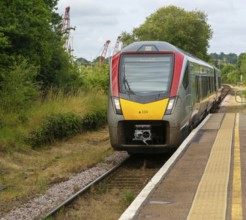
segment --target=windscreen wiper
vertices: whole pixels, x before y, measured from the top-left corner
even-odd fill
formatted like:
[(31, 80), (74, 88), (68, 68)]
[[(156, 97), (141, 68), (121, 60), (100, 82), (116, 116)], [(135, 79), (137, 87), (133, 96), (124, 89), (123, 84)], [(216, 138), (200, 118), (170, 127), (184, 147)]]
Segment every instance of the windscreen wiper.
[(125, 89), (125, 90), (128, 94), (132, 94), (135, 95), (135, 94), (131, 88), (130, 87), (128, 80), (126, 79), (125, 72), (125, 65), (123, 68), (123, 82)]

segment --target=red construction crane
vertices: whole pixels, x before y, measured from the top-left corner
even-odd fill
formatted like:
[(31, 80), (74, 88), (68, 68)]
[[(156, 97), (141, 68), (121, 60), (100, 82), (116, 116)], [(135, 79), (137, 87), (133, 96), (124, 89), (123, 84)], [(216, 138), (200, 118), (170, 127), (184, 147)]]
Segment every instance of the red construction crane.
[(62, 32), (62, 33), (64, 36), (65, 41), (64, 46), (65, 50), (69, 53), (73, 50), (72, 46), (72, 42), (70, 34), (70, 30), (72, 29), (75, 30), (75, 28), (74, 27), (70, 27), (70, 8), (69, 6), (65, 8), (65, 14), (63, 19)]
[(119, 45), (121, 37), (122, 36), (118, 36), (116, 43), (114, 48), (113, 53), (112, 55), (116, 54), (119, 50)]
[(107, 40), (105, 44), (104, 43), (104, 48), (101, 54), (99, 61), (100, 65), (102, 65), (103, 64), (105, 59), (106, 59), (106, 56), (109, 44), (110, 44), (110, 40)]

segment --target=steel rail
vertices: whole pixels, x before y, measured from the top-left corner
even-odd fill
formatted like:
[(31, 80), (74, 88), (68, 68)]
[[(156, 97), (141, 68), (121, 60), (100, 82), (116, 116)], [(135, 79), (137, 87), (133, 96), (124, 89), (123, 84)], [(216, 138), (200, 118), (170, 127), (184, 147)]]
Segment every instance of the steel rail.
[(130, 156), (128, 156), (122, 161), (103, 174), (87, 185), (81, 189), (64, 201), (60, 204), (56, 206), (56, 207), (52, 209), (42, 217), (40, 218), (42, 219), (44, 219), (48, 218), (52, 216), (60, 210), (60, 209), (69, 204), (76, 198), (80, 195), (84, 193), (94, 185), (98, 183), (106, 177), (112, 173), (120, 167), (123, 163), (128, 160)]

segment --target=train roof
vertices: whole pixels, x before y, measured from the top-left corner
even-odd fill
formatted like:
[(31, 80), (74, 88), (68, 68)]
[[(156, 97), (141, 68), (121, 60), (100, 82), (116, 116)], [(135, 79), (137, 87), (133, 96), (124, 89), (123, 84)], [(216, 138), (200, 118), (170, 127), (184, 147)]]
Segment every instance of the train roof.
[(141, 51), (141, 48), (143, 48), (143, 46), (154, 46), (157, 50), (158, 51), (179, 51), (178, 48), (171, 44), (167, 42), (161, 41), (138, 41), (140, 42), (135, 42), (129, 45), (122, 49), (122, 52), (134, 52)]
[[(121, 52), (125, 53), (130, 52), (146, 52), (146, 50), (144, 50), (144, 47), (153, 47), (153, 52), (177, 52), (183, 54), (189, 61), (200, 64), (201, 65), (207, 66), (211, 68), (215, 68), (213, 66), (198, 58), (169, 43), (164, 41), (138, 41), (140, 42), (135, 42), (123, 48)], [(151, 49), (150, 51), (147, 52), (151, 52)]]

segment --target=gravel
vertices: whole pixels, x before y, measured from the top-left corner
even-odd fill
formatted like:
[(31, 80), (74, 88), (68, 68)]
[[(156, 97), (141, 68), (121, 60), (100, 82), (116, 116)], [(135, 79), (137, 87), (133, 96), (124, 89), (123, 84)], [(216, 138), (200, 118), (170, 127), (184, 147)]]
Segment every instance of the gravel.
[(102, 175), (114, 166), (120, 163), (129, 156), (126, 152), (115, 152), (112, 156), (108, 157), (102, 162), (91, 168), (80, 173), (70, 177), (69, 180), (59, 183), (54, 185), (45, 192), (45, 194), (36, 197), (20, 207), (16, 208), (12, 210), (7, 214), (3, 217), (0, 220), (24, 220), (35, 219), (39, 218), (43, 216), (50, 211), (69, 198), (78, 191), (86, 186), (97, 178)]

